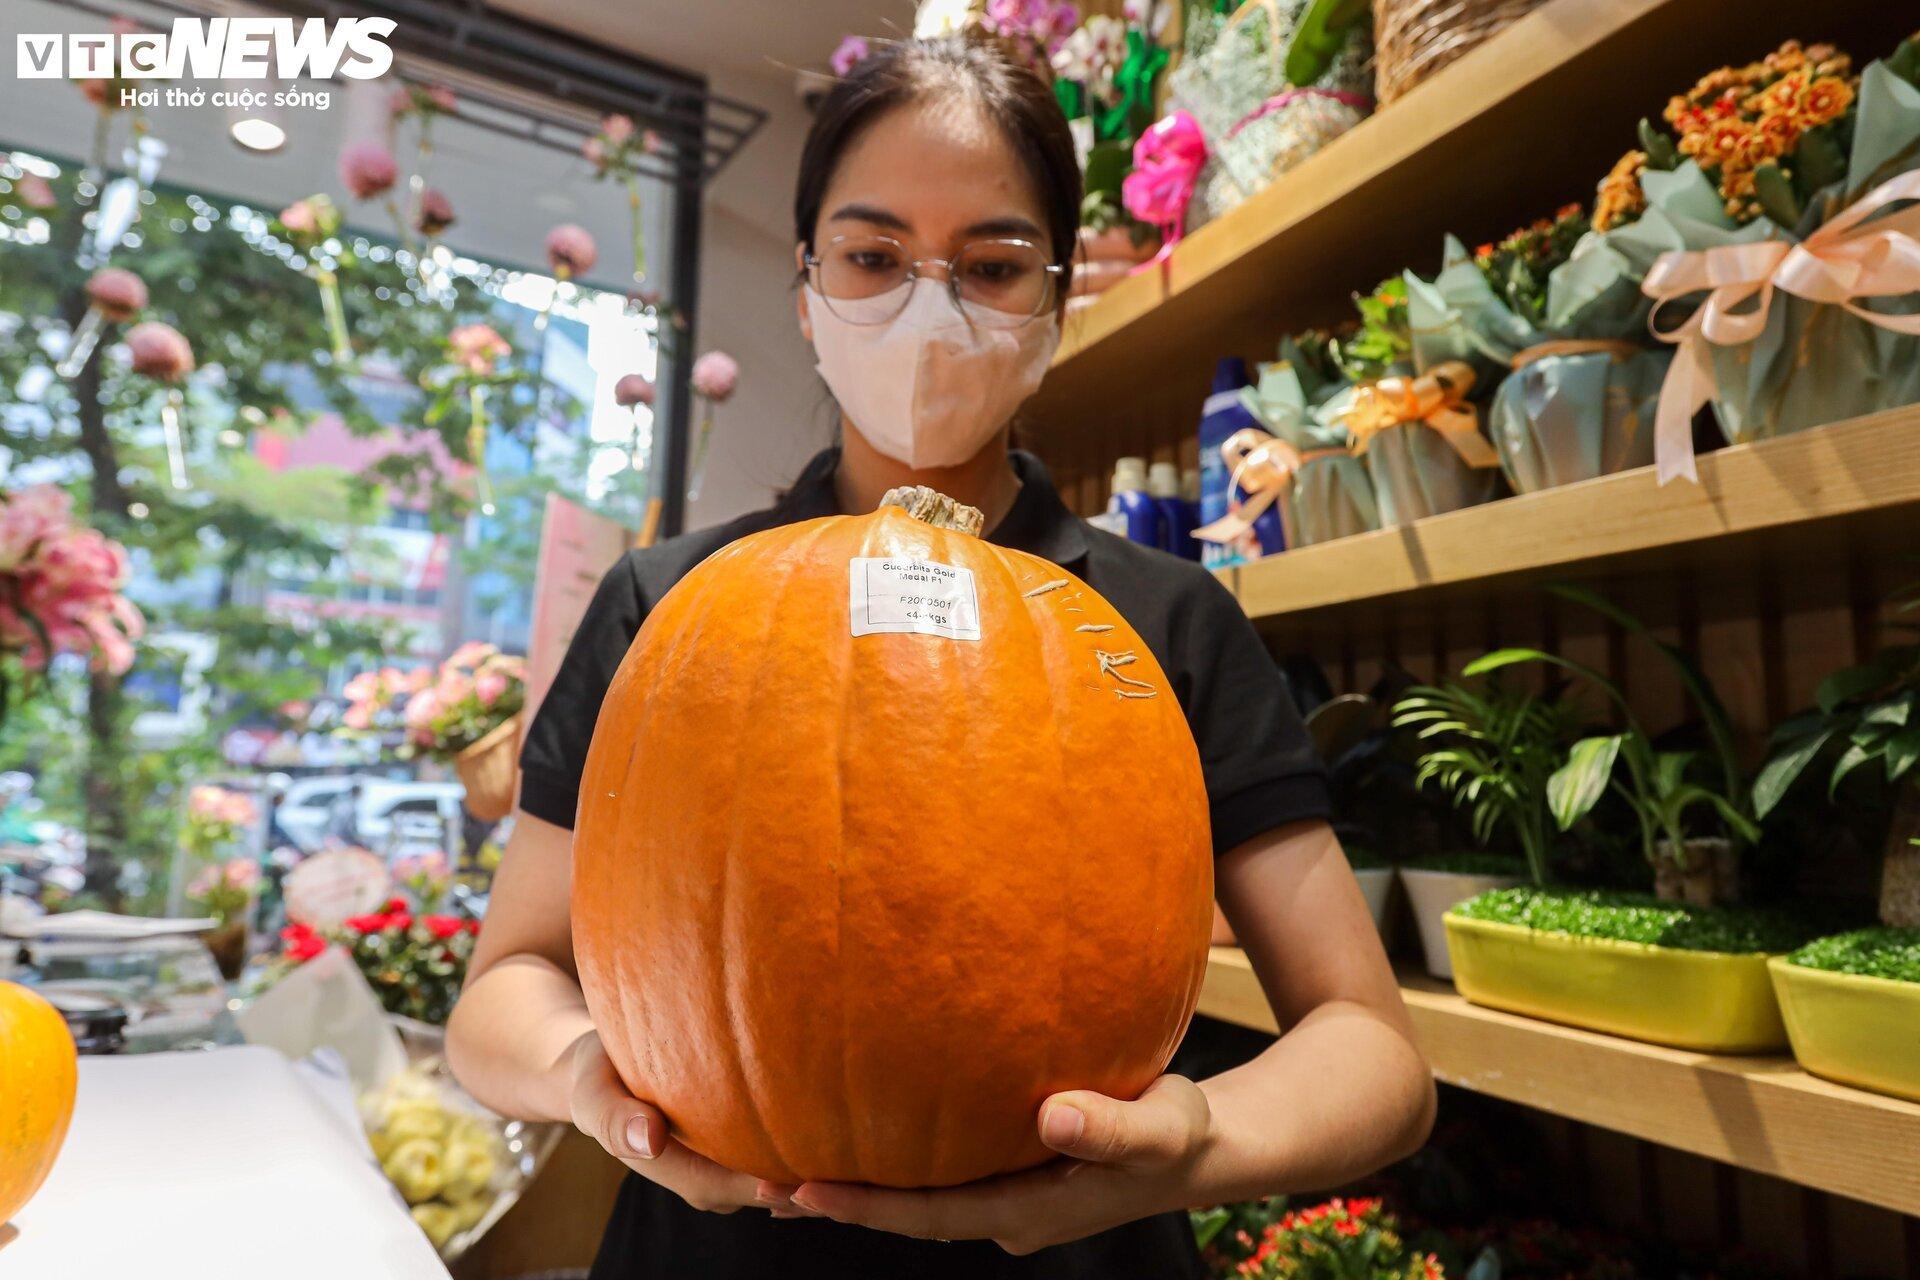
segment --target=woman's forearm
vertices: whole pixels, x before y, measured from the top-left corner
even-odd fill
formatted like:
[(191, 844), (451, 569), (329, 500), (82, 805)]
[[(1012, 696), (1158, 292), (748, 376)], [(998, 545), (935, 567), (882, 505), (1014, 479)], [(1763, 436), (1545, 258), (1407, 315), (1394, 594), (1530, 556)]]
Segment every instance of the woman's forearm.
[(447, 1048), (449, 1063), (462, 1085), (482, 1103), (500, 1114), (531, 1120), (569, 1120), (571, 1087), (570, 1056), (573, 1045), (592, 1028), (585, 1001), (575, 980), (565, 970), (539, 956), (511, 955), (486, 968), (463, 992), (448, 1025)]
[(1426, 1064), (1401, 1031), (1372, 1009), (1354, 1002), (1331, 1002), (1317, 1008), (1254, 1061), (1200, 1083), (1211, 1109), (1211, 1136), (1192, 1176), (1193, 1206), (1335, 1187), (1411, 1153), (1424, 1141), (1432, 1122), (1436, 1094)]

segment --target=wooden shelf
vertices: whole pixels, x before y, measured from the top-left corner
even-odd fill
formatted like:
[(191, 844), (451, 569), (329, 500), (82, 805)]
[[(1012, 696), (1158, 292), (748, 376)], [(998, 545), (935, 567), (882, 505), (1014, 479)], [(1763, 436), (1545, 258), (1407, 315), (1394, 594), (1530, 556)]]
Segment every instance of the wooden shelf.
[[(1406, 525), (1300, 549), (1219, 573), (1256, 623), (1297, 628), (1303, 614), (1366, 612), (1382, 625), (1400, 625), (1424, 610), (1495, 598), (1531, 581), (1553, 578), (1592, 580), (1690, 573), (1741, 563), (1775, 572), (1819, 560), (1832, 564), (1850, 551), (1907, 545), (1920, 517), (1920, 406), (1910, 406), (1761, 443), (1726, 448), (1700, 457), (1698, 485), (1677, 480), (1661, 488), (1650, 467), (1445, 514)], [(1337, 624), (1349, 631), (1368, 624), (1367, 618), (1341, 617)]]
[[(1448, 985), (1420, 976), (1403, 976), (1402, 987), (1419, 1043), (1440, 1081), (1907, 1214), (1920, 1214), (1920, 1105), (1833, 1084), (1807, 1074), (1788, 1058), (1727, 1057), (1663, 1048), (1469, 1005)], [(1271, 1010), (1245, 955), (1235, 948), (1214, 948), (1198, 1009), (1204, 1015), (1273, 1034), (1277, 1029)]]
[(1067, 473), (1110, 469), (1112, 457), (1190, 434), (1216, 357), (1230, 353), (1269, 360), (1280, 335), (1348, 315), (1351, 295), (1404, 268), (1436, 269), (1444, 233), (1453, 232), (1470, 244), (1491, 240), (1570, 201), (1590, 201), (1595, 183), (1634, 142), (1635, 124), (1716, 64), (1759, 56), (1787, 37), (1838, 41), (1863, 61), (1887, 51), (1912, 28), (1910, 12), (1880, 0), (1833, 0), (1812, 14), (1801, 0), (1552, 0), (1371, 117), (1237, 208), (1186, 237), (1162, 269), (1130, 277), (1069, 322), (1053, 368), (1028, 411), (1048, 460)]

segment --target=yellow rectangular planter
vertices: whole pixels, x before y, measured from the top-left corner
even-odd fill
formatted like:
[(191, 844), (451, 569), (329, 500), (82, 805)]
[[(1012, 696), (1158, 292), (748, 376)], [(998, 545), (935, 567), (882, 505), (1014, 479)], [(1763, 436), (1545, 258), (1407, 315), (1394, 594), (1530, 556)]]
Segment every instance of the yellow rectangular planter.
[(1920, 1101), (1920, 984), (1812, 969), (1775, 957), (1769, 967), (1796, 1059), (1812, 1075), (1876, 1092)]
[(1548, 932), (1502, 923), (1469, 919), (1450, 912), (1445, 919), (1456, 987), (1472, 1003), (1681, 1049), (1721, 1053), (1759, 1053), (1785, 1050), (1788, 1040), (1767, 968), (1768, 956), (1706, 952)]

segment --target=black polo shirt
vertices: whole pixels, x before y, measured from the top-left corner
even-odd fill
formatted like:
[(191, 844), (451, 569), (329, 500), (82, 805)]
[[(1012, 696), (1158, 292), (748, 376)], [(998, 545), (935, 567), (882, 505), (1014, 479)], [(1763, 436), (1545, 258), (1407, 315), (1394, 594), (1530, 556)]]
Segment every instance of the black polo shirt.
[[(990, 541), (1040, 556), (1074, 572), (1116, 608), (1146, 643), (1171, 681), (1198, 744), (1209, 800), (1216, 855), (1282, 824), (1329, 814), (1324, 774), (1273, 662), (1231, 595), (1200, 566), (1094, 529), (1068, 512), (1038, 459), (1019, 451), (1011, 455), (1022, 486), (1007, 516), (987, 535)], [(1181, 1280), (1202, 1275), (1185, 1214), (1166, 1214), (1019, 1259), (986, 1242), (920, 1242), (821, 1220), (776, 1220), (754, 1209), (730, 1215), (704, 1214), (635, 1175), (624, 1185), (593, 1273), (595, 1280), (759, 1280), (766, 1276), (940, 1280)], [(776, 526), (838, 513), (833, 482), (837, 451), (816, 455), (789, 493), (772, 508), (628, 554), (604, 578), (524, 741), (520, 806), (538, 818), (572, 828), (587, 748), (608, 686), (650, 608), (696, 564), (739, 537)]]

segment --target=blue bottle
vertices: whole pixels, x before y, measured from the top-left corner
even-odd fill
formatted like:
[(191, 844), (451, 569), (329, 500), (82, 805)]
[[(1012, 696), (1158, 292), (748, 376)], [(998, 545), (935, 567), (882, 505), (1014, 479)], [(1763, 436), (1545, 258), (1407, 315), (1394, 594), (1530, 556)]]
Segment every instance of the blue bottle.
[(1180, 557), (1197, 560), (1199, 556), (1196, 542), (1191, 534), (1197, 523), (1197, 509), (1182, 497), (1180, 474), (1176, 464), (1157, 462), (1149, 467), (1147, 489), (1160, 513), (1161, 549)]
[[(1262, 426), (1240, 401), (1239, 390), (1249, 384), (1246, 363), (1236, 356), (1219, 360), (1199, 426), (1200, 493), (1199, 514), (1201, 524), (1209, 524), (1229, 514), (1231, 475), (1220, 449), (1227, 439), (1242, 428)], [(1223, 567), (1280, 551), (1285, 547), (1284, 531), (1277, 503), (1260, 516), (1252, 529), (1252, 545), (1202, 544), (1201, 560), (1209, 567)]]
[(1124, 518), (1124, 534), (1129, 540), (1149, 546), (1161, 546), (1164, 540), (1162, 511), (1147, 490), (1148, 475), (1145, 460), (1139, 457), (1122, 457), (1116, 463), (1108, 510), (1110, 517)]

